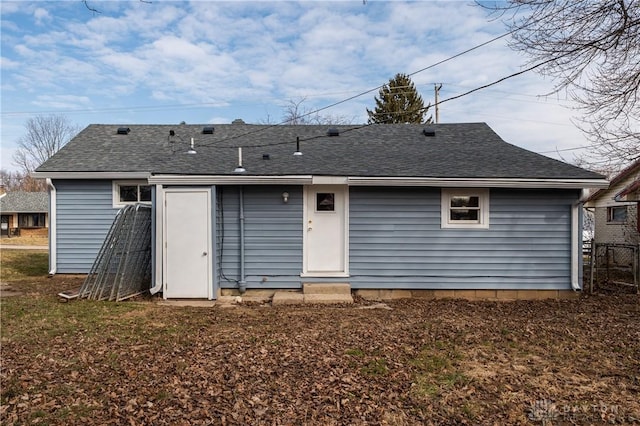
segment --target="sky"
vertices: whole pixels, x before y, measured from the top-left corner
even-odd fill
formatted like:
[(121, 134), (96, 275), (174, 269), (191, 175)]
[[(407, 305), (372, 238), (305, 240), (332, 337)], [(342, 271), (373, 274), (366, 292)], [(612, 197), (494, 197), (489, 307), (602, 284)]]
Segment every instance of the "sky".
[(367, 121), (366, 108), (373, 109), (378, 89), (398, 73), (408, 73), (426, 103), (434, 101), (434, 84), (440, 84), (440, 123), (486, 122), (507, 142), (551, 157), (571, 161), (587, 140), (571, 121), (577, 114), (565, 93), (551, 95), (555, 82), (530, 72), (455, 100), (446, 100), (524, 69), (528, 58), (508, 48), (508, 36), (433, 67), (432, 65), (506, 33), (505, 23), (471, 1), (274, 1), (119, 1), (87, 0), (93, 12), (80, 1), (0, 1), (1, 24), (1, 130), (0, 169), (15, 170), (12, 160), (17, 140), (25, 134), (25, 121), (38, 115), (60, 114), (82, 128), (90, 124), (225, 124), (239, 118), (248, 123), (281, 123), (287, 105), (300, 102), (305, 111), (328, 107), (319, 114), (343, 118), (356, 125)]

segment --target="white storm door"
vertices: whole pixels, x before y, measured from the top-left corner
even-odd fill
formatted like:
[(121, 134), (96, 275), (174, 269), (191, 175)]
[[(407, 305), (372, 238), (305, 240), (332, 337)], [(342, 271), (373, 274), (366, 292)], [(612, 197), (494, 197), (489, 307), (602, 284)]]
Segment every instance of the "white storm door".
[(164, 195), (164, 298), (212, 298), (212, 288), (211, 273), (212, 269), (211, 242), (211, 191), (207, 189), (166, 189)]
[(348, 240), (347, 236), (348, 218), (348, 190), (346, 186), (334, 185), (315, 185), (305, 187), (305, 238), (304, 275), (313, 276), (346, 276), (348, 272)]

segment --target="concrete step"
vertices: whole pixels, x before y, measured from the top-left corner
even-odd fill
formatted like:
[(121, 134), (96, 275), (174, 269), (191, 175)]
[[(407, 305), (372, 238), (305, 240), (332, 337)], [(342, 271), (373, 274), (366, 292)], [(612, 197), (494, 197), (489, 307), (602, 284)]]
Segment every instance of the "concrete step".
[(282, 291), (278, 291), (273, 294), (272, 300), (272, 306), (293, 305), (304, 304), (304, 296), (301, 292)]
[(350, 293), (346, 294), (340, 293), (336, 293), (332, 294), (304, 294), (304, 304), (341, 304), (346, 303), (350, 304), (353, 303), (353, 299)]
[(353, 299), (351, 293), (346, 294), (342, 293), (310, 294), (304, 294), (298, 291), (278, 291), (273, 295), (272, 302), (272, 306), (296, 305), (305, 304), (343, 304), (347, 303), (349, 304), (353, 303)]
[(346, 295), (351, 295), (351, 289), (350, 284), (346, 283), (303, 283), (303, 293), (306, 295), (339, 295), (337, 294)]

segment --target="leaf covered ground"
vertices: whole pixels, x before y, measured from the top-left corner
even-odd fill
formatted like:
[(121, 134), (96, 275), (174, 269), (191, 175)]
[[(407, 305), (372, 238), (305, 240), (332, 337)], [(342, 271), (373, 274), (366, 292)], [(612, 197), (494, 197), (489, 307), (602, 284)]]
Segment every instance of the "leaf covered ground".
[(390, 309), (359, 309), (368, 306), (363, 300), (352, 306), (276, 307), (253, 305), (232, 308), (163, 306), (154, 298), (119, 303), (80, 301), (60, 303), (54, 294), (82, 282), (77, 276), (18, 280), (10, 285), (23, 294), (1, 299), (1, 391), (0, 420), (2, 424), (118, 425), (122, 424), (185, 425), (396, 425), (457, 424), (640, 424), (640, 299), (637, 295), (584, 297), (573, 301), (468, 302), (459, 300), (407, 300), (388, 302)]

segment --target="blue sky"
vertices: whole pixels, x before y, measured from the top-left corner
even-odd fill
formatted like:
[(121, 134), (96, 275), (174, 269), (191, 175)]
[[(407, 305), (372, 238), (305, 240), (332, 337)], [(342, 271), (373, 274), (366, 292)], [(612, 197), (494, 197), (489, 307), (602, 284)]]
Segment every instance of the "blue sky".
[[(91, 123), (115, 124), (166, 123), (228, 123), (239, 117), (248, 123), (280, 122), (287, 104), (303, 100), (305, 109), (322, 108), (388, 82), (397, 72), (412, 73), (506, 32), (505, 26), (471, 1), (417, 1), (413, 2), (361, 0), (292, 2), (278, 1), (198, 1), (184, 2), (156, 0), (152, 2), (88, 0), (100, 13), (92, 13), (79, 1), (1, 1), (1, 169), (14, 169), (11, 158), (17, 139), (24, 134), (24, 121), (38, 114), (65, 114), (71, 122), (83, 127)], [(553, 82), (531, 72), (440, 106), (441, 122), (486, 122), (508, 142), (559, 159), (555, 151), (586, 145), (585, 137), (570, 121), (575, 114), (566, 95), (541, 96), (553, 90)], [(451, 61), (411, 76), (425, 102), (433, 101), (434, 83), (442, 83), (441, 101), (521, 70), (527, 59), (508, 48), (506, 37)], [(346, 117), (354, 123), (366, 123), (366, 108), (373, 108), (375, 91), (321, 112), (327, 115)], [(565, 151), (561, 153), (568, 160), (580, 151)]]

